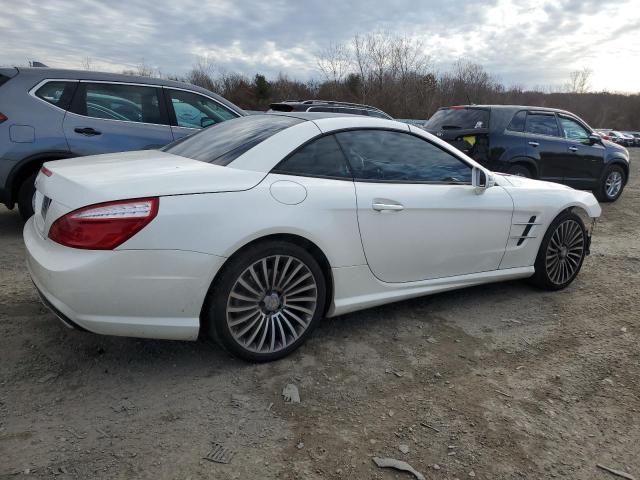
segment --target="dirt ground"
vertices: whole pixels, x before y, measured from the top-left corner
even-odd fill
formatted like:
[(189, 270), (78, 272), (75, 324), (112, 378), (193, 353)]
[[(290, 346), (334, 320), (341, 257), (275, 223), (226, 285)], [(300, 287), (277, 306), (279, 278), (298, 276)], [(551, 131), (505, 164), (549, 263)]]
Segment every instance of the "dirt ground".
[[(68, 330), (40, 304), (24, 265), (21, 225), (17, 213), (0, 208), (0, 478), (211, 479), (411, 479), (409, 474), (376, 467), (372, 456), (391, 457), (408, 462), (429, 479), (616, 479), (595, 465), (599, 463), (640, 477), (640, 209), (639, 151), (634, 152), (632, 179), (618, 203), (604, 205), (591, 250), (579, 278), (565, 292), (540, 292), (521, 282), (495, 284), (403, 302), (324, 321), (307, 344), (287, 359), (262, 366), (240, 362), (203, 343), (157, 341), (99, 336)], [(235, 453), (227, 465), (205, 459), (215, 441)], [(298, 386), (302, 403), (285, 403), (280, 393), (289, 382)]]

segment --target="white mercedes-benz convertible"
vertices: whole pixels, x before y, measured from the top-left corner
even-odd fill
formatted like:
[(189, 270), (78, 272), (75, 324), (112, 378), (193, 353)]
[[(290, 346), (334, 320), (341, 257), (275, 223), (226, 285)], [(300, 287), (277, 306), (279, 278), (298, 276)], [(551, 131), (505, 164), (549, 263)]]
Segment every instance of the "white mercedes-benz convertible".
[(322, 318), (422, 295), (495, 281), (528, 278), (539, 287), (558, 291), (573, 282), (589, 250), (590, 232), (580, 217), (597, 218), (602, 211), (593, 195), (556, 184), (492, 173), (446, 143), (416, 127), (394, 121), (349, 115), (295, 113), (248, 116), (224, 122), (159, 150), (111, 154), (45, 163), (37, 178), (36, 213), (24, 227), (28, 268), (44, 302), (69, 326), (100, 334), (193, 340), (200, 334), (210, 336), (236, 356), (258, 362), (283, 357), (301, 345)]

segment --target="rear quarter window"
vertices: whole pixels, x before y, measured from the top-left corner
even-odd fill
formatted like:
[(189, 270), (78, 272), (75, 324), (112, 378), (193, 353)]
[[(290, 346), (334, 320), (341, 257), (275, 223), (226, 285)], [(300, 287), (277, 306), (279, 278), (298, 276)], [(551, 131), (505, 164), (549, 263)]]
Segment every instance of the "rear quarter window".
[(186, 137), (163, 148), (162, 151), (196, 160), (219, 165), (227, 165), (244, 153), (275, 134), (303, 121), (296, 118), (277, 115), (255, 115), (237, 118), (220, 123), (207, 128), (193, 135)]
[(510, 123), (507, 128), (507, 130), (518, 132), (523, 132), (525, 127), (526, 111), (518, 111), (513, 117)]
[(68, 110), (73, 94), (78, 82), (68, 81), (50, 81), (39, 87), (35, 92), (35, 96), (49, 103), (65, 110)]

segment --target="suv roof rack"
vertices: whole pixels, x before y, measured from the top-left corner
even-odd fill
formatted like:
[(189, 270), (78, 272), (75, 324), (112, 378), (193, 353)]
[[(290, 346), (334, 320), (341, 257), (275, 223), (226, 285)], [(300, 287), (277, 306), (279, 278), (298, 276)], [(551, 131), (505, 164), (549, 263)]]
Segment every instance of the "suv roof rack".
[(308, 100), (286, 100), (276, 103), (300, 103), (306, 105), (323, 104), (327, 104), (339, 106), (344, 106), (364, 108), (374, 110), (381, 111), (379, 108), (368, 105), (349, 102), (337, 101), (331, 100), (313, 99)]

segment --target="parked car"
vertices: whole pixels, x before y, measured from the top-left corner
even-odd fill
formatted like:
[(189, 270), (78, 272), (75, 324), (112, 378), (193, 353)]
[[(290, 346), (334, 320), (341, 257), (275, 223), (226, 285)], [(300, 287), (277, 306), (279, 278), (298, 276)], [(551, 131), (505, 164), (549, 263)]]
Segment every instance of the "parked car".
[(633, 146), (636, 147), (640, 146), (640, 132), (638, 132), (624, 131), (623, 134), (628, 136), (632, 140), (632, 144), (629, 146)]
[(596, 133), (600, 135), (604, 140), (610, 140), (611, 142), (611, 138), (609, 134), (611, 130), (609, 129), (596, 129), (595, 132)]
[(158, 148), (210, 125), (245, 115), (241, 109), (210, 91), (191, 85), (174, 81), (107, 73), (39, 68), (0, 68), (0, 201), (12, 209), (17, 202), (22, 217), (27, 218), (33, 214), (34, 180), (43, 162), (58, 159), (131, 150)]
[(532, 178), (562, 183), (578, 189), (592, 190), (601, 201), (613, 201), (620, 197), (629, 176), (629, 152), (624, 148), (604, 139), (578, 117), (569, 112), (551, 108), (497, 105), (471, 105), (440, 108), (425, 125), (426, 130), (447, 141), (469, 155), (484, 166), (492, 170)]
[(350, 114), (362, 115), (380, 118), (391, 119), (392, 117), (377, 108), (362, 104), (323, 100), (288, 100), (271, 104), (269, 112), (326, 112)]
[(45, 163), (37, 178), (36, 213), (23, 228), (29, 272), (43, 300), (67, 325), (101, 334), (191, 340), (206, 334), (237, 356), (257, 362), (279, 358), (299, 347), (323, 316), (334, 316), (390, 302), (461, 287), (528, 277), (537, 287), (559, 291), (574, 281), (589, 250), (591, 230), (586, 228), (579, 214), (595, 219), (602, 211), (593, 195), (558, 184), (493, 173), (453, 147), (417, 127), (390, 120), (350, 115), (294, 112), (248, 116), (224, 122), (157, 151), (128, 152)]

